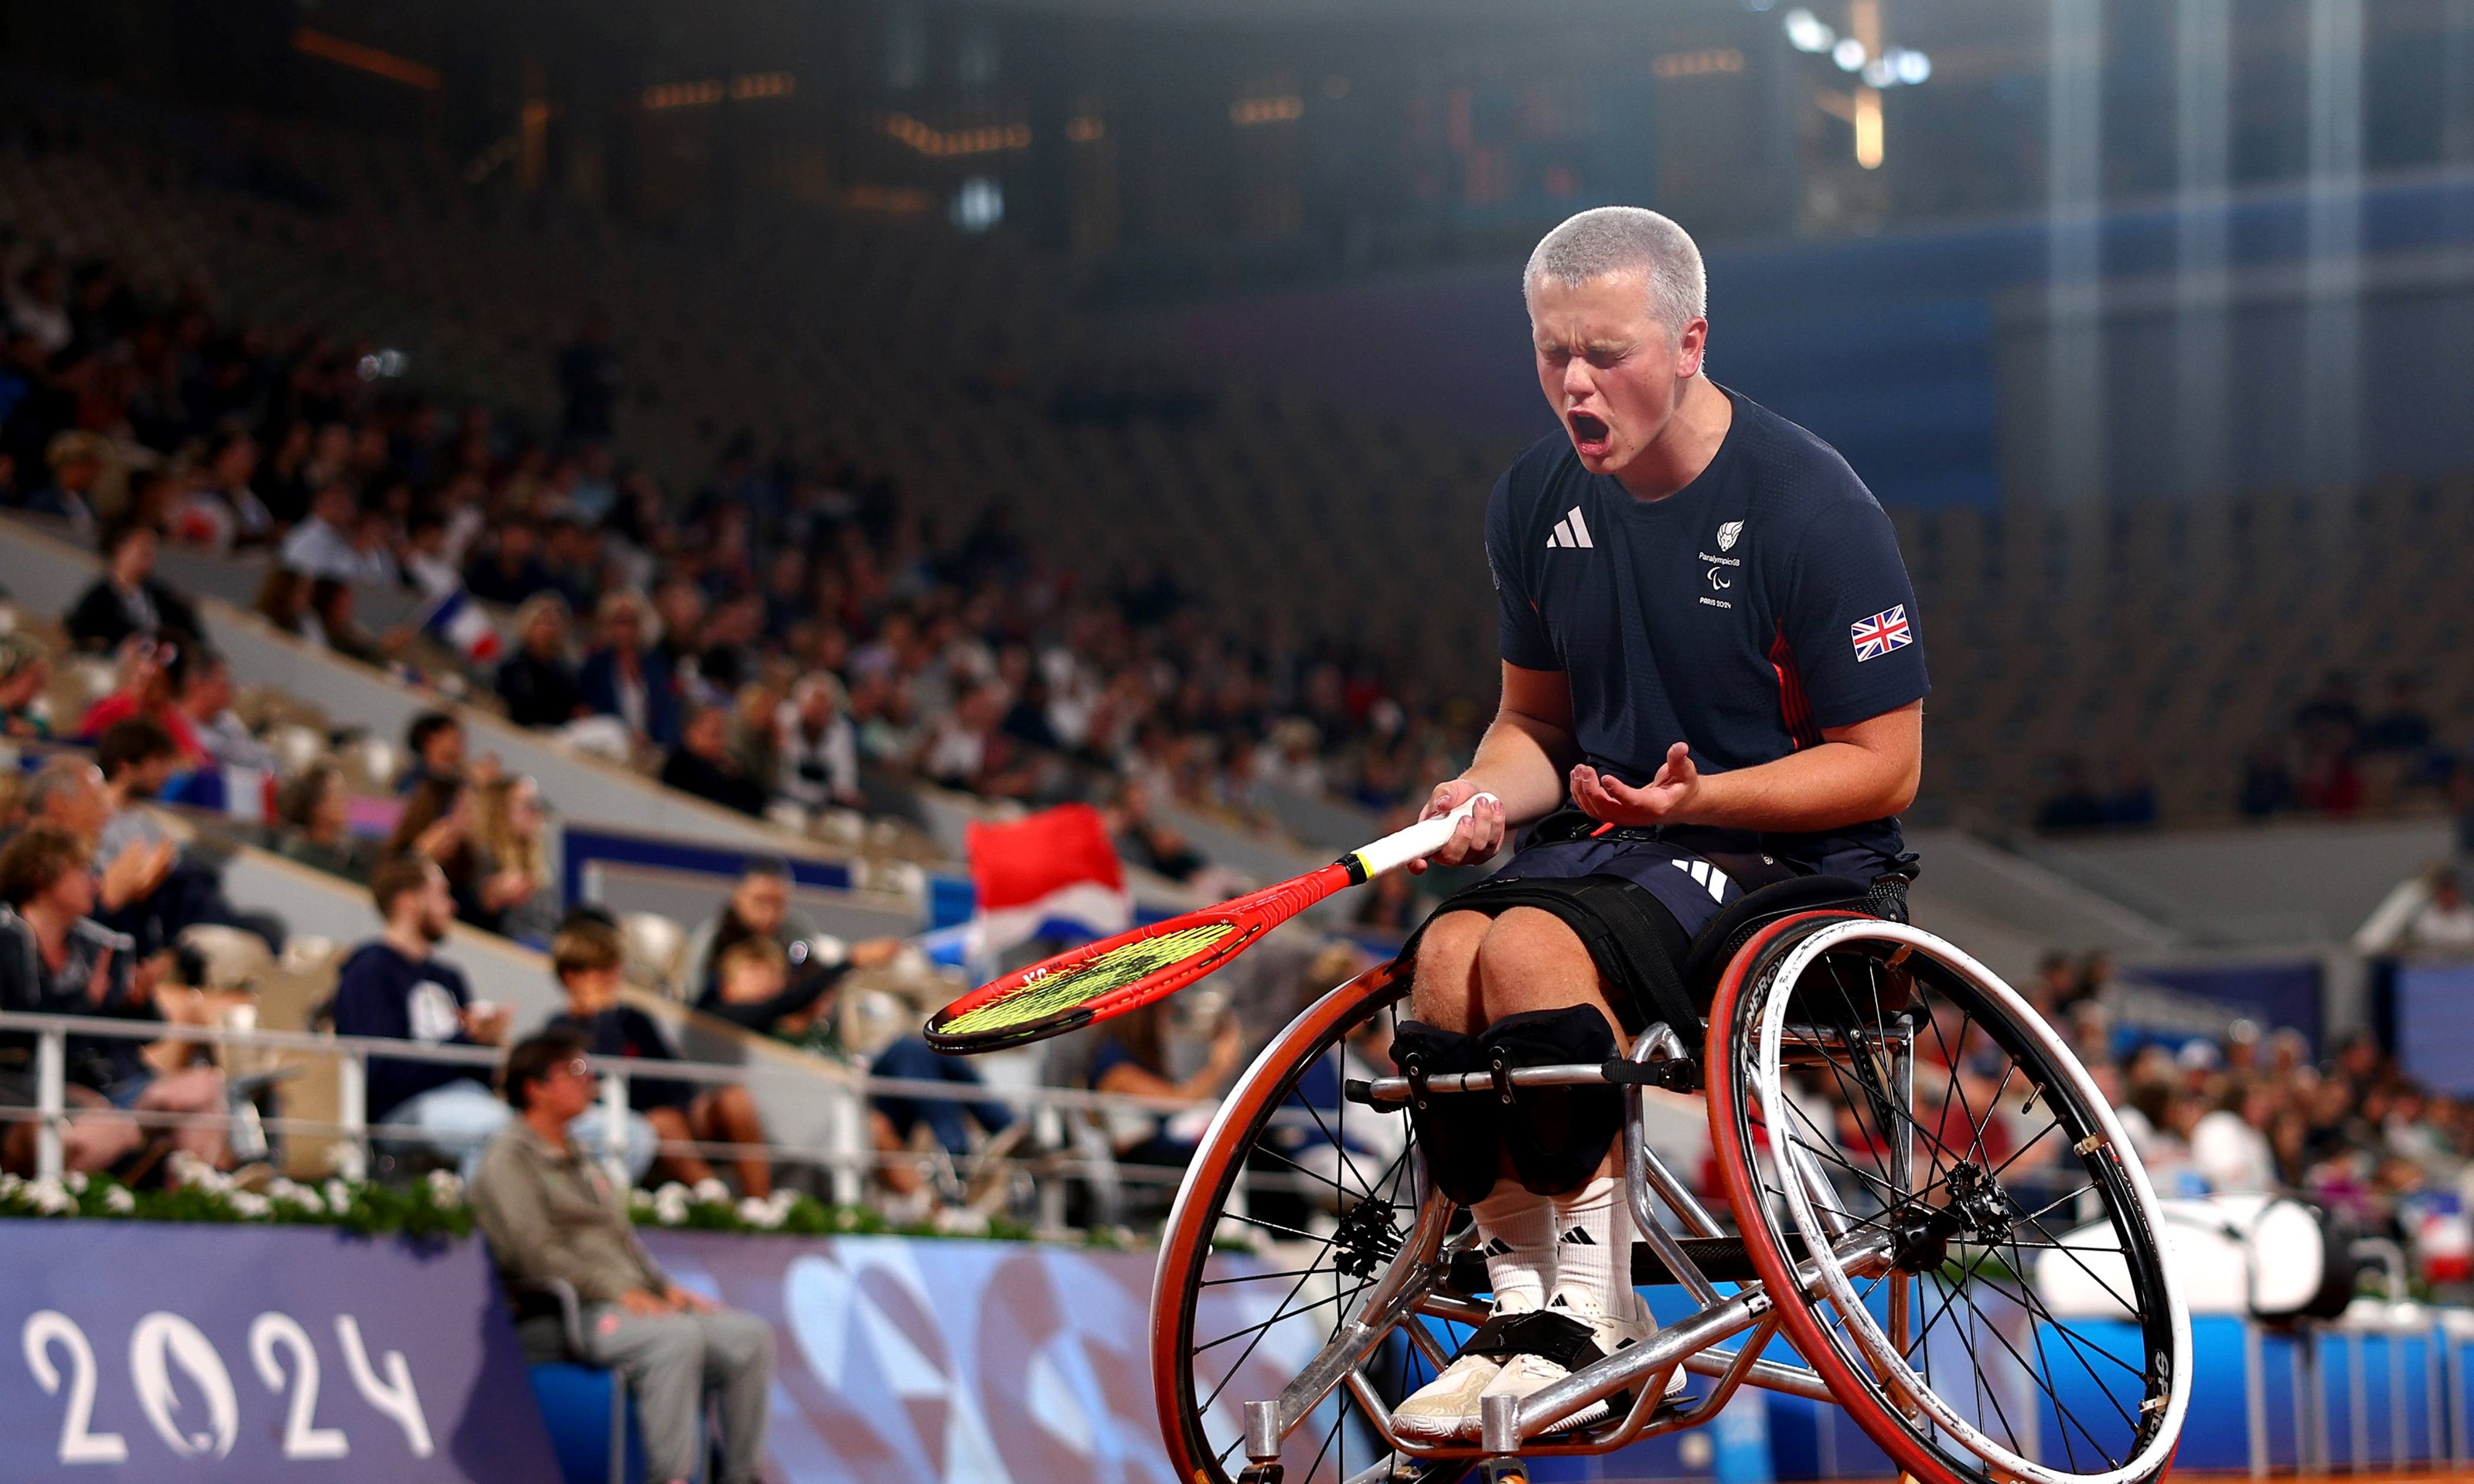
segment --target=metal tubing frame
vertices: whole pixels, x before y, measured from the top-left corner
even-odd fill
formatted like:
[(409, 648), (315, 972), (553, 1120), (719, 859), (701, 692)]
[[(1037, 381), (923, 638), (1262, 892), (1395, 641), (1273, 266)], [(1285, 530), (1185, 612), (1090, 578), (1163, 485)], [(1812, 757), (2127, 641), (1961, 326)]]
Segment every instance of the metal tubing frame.
[[(1816, 1372), (1759, 1357), (1778, 1324), (1774, 1304), (1756, 1282), (1725, 1296), (1708, 1280), (1648, 1203), (1653, 1191), (1699, 1236), (1723, 1234), (1710, 1214), (1645, 1142), (1640, 1086), (1626, 1084), (1624, 1132), (1628, 1201), (1642, 1237), (1703, 1305), (1695, 1314), (1525, 1399), (1518, 1417), (1524, 1451), (1540, 1455), (1597, 1453), (1707, 1422), (1745, 1384), (1814, 1400), (1834, 1400)], [(1455, 1208), (1432, 1199), (1421, 1206), (1418, 1225), (1386, 1272), (1275, 1400), (1242, 1404), (1249, 1463), (1276, 1462), (1281, 1445), (1335, 1390), (1345, 1390), (1396, 1458), (1447, 1459), (1488, 1457), (1482, 1447), (1410, 1445), (1396, 1438), (1388, 1407), (1364, 1373), (1364, 1364), (1390, 1331), (1419, 1315), (1475, 1325), (1491, 1315), (1491, 1306), (1433, 1290), (1473, 1230), (1447, 1243), (1443, 1235)], [(1565, 1415), (1628, 1388), (1637, 1394), (1623, 1420), (1561, 1443), (1532, 1445)], [(1569, 1086), (1605, 1082), (1603, 1066), (1576, 1065), (1514, 1070), (1514, 1086)], [(1660, 1415), (1668, 1378), (1677, 1368), (1716, 1379), (1711, 1392), (1688, 1407)], [(1662, 1022), (1638, 1038), (1629, 1057), (1637, 1064), (1683, 1055), (1682, 1041)], [(1843, 1267), (1885, 1261), (1887, 1238), (1870, 1233), (1840, 1255)], [(1428, 1091), (1493, 1090), (1491, 1075), (1472, 1074), (1430, 1081)], [(1376, 1101), (1405, 1101), (1407, 1079), (1379, 1079), (1368, 1089)], [(1819, 1281), (1809, 1261), (1796, 1270), (1808, 1288)], [(1732, 1352), (1715, 1348), (1749, 1329), (1753, 1333)]]

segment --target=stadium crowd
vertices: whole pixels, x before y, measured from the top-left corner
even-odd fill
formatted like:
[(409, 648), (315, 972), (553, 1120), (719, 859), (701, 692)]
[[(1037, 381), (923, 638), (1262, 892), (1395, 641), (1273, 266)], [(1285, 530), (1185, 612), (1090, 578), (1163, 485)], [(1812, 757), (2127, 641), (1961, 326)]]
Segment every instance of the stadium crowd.
[[(2394, 1237), (2413, 1250), (2424, 1220), (2474, 1210), (2474, 1104), (2431, 1090), (2405, 1073), (2370, 1031), (2356, 1031), (2320, 1058), (2301, 1031), (2237, 1020), (2221, 1037), (2164, 1037), (2122, 1022), (2115, 971), (2104, 954), (2050, 955), (2028, 997), (2054, 1024), (2066, 1028), (2079, 1056), (2116, 1108), (2161, 1196), (2285, 1191), (2308, 1196), (2365, 1233)], [(2460, 959), (2474, 954), (2474, 936), (2462, 937), (2442, 918), (2470, 917), (2462, 900), (2424, 920), (2434, 933), (2416, 932), (2408, 952)]]
[[(1274, 786), (1394, 809), (1467, 745), (1413, 689), (1394, 690), (1374, 657), (1322, 649), (1282, 654), (1216, 628), (1168, 572), (1083, 574), (1037, 550), (1001, 506), (949, 534), (892, 483), (823, 447), (764, 449), (741, 431), (694, 489), (666, 490), (613, 443), (615, 355), (590, 331), (560, 358), (567, 411), (554, 439), (532, 438), (479, 405), (456, 410), (392, 389), (372, 356), (309, 335), (286, 341), (215, 318), (195, 297), (150, 298), (108, 262), (32, 258), (9, 274), (0, 371), (0, 504), (64, 518), (102, 541), (114, 576), (71, 625), (79, 642), (109, 651), (133, 636), (195, 627), (179, 596), (152, 576), (158, 541), (271, 553), (259, 611), (350, 658), (437, 672), (468, 666), (514, 720), (642, 763), (671, 785), (753, 815), (775, 803), (902, 813), (910, 779), (1037, 804), (1079, 798), (1127, 807), (1134, 858), (1182, 878), (1203, 864), (1181, 840), (1148, 826), (1145, 800), (1167, 798), (1261, 822)], [(370, 584), (400, 584), (422, 596), (424, 623), (370, 631), (355, 609)], [(473, 602), (509, 610), (507, 654), (467, 613)]]

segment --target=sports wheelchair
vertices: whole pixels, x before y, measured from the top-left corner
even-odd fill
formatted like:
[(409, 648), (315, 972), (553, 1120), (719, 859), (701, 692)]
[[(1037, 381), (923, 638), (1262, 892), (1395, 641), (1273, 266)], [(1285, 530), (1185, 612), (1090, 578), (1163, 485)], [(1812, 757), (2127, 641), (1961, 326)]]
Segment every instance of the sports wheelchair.
[[(1440, 1484), (1480, 1472), (1491, 1484), (1526, 1480), (1524, 1458), (1608, 1451), (1710, 1420), (1744, 1384), (1839, 1405), (1904, 1473), (1928, 1484), (2149, 1484), (2169, 1468), (2191, 1389), (2189, 1317), (2162, 1260), (2155, 1195), (2107, 1101), (2066, 1045), (2002, 980), (1938, 936), (1884, 916), (1854, 880), (1806, 877), (1749, 893), (1700, 934), (1681, 970), (1704, 1023), (1653, 1026), (1609, 1062), (1434, 1077), (1416, 1089), (1358, 1054), (1405, 1015), (1406, 976), (1386, 964), (1329, 993), (1271, 1041), (1224, 1102), (1180, 1186), (1155, 1275), (1152, 1365), (1157, 1408), (1175, 1476), (1191, 1484)], [(1395, 1434), (1390, 1411), (1450, 1362), (1455, 1345), (1489, 1315), (1486, 1271), (1467, 1216), (1427, 1183), (1407, 1105), (1413, 1095), (1512, 1097), (1514, 1087), (1596, 1083), (1621, 1089), (1626, 1195), (1640, 1237), (1632, 1257), (1636, 1286), (1681, 1288), (1690, 1308), (1657, 1302), (1659, 1331), (1523, 1400), (1489, 1397), (1477, 1440), (1427, 1447)], [(1706, 1092), (1710, 1161), (1728, 1219), (1703, 1204), (1644, 1137), (1650, 1092)], [(2075, 1291), (2107, 1297), (2057, 1309), (2039, 1292), (2039, 1271), (2070, 1263)], [(1577, 1428), (1564, 1419), (1612, 1398), (1602, 1421)], [(1666, 1396), (1678, 1367), (1699, 1383)]]

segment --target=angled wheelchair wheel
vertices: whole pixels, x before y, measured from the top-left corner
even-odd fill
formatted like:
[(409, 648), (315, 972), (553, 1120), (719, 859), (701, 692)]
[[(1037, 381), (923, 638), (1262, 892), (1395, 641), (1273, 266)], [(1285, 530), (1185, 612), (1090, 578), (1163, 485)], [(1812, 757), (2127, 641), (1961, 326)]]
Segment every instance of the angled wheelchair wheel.
[(1707, 1055), (1713, 1156), (1752, 1265), (1778, 1304), (1782, 1328), (1851, 1416), (1905, 1472), (1933, 1484), (2149, 1484), (2170, 1466), (2191, 1388), (2189, 1318), (2163, 1266), (2156, 1199), (2104, 1097), (2066, 1045), (2013, 991), (1965, 953), (1918, 927), (1824, 911), (1764, 926), (1732, 961), (1712, 1005)]
[[(1418, 1257), (1440, 1247), (1448, 1203), (1421, 1209), (1422, 1182), (1405, 1112), (1381, 1113), (1341, 1097), (1344, 1081), (1369, 1073), (1347, 1051), (1352, 1034), (1385, 1035), (1406, 1006), (1387, 965), (1331, 992), (1271, 1041), (1225, 1100), (1185, 1177), (1164, 1233), (1152, 1298), (1152, 1367), (1157, 1412), (1176, 1477), (1187, 1484), (1228, 1484), (1277, 1477), (1279, 1484), (1341, 1484), (1375, 1476), (1444, 1484), (1467, 1471), (1465, 1462), (1388, 1472), (1389, 1450), (1350, 1391), (1362, 1387), (1387, 1411), (1437, 1375), (1459, 1340), (1419, 1306), (1452, 1307), (1450, 1299), (1426, 1294), (1429, 1276)], [(1247, 1405), (1290, 1400), (1276, 1475), (1249, 1465)], [(1363, 1343), (1334, 1339), (1352, 1319), (1363, 1321)]]

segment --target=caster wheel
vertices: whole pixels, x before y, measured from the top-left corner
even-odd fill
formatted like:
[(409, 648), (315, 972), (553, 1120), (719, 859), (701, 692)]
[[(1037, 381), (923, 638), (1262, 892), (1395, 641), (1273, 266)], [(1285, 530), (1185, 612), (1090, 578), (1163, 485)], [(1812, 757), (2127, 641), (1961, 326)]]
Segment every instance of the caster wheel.
[(1283, 1472), (1282, 1467), (1277, 1461), (1251, 1465), (1243, 1470), (1239, 1475), (1238, 1484), (1282, 1484)]

